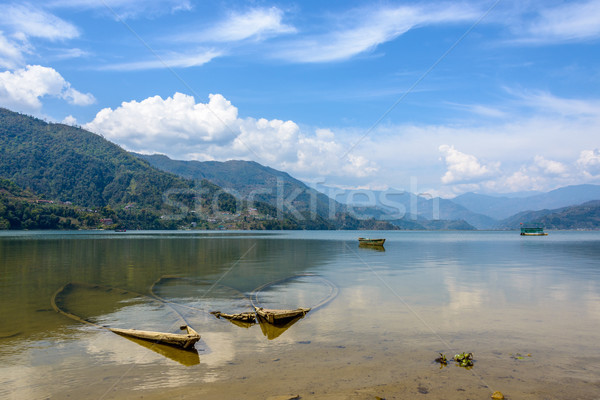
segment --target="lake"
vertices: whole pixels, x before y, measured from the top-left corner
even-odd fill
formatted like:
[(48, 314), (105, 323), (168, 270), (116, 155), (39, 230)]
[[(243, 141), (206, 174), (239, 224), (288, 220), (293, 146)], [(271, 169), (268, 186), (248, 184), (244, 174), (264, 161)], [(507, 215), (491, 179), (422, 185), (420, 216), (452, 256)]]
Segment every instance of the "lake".
[[(516, 232), (406, 232), (307, 231), (295, 232), (125, 232), (0, 232), (0, 399), (116, 399), (133, 398), (156, 399), (282, 399), (297, 396), (307, 399), (489, 398), (494, 391), (501, 391), (508, 399), (597, 399), (600, 392), (600, 232), (551, 232), (545, 237), (522, 237)], [(129, 340), (98, 326), (107, 326), (175, 332), (183, 319), (203, 336), (192, 352)], [(317, 307), (287, 327), (236, 324), (211, 315), (209, 311), (238, 312), (249, 310), (252, 303), (269, 308)], [(71, 281), (78, 289), (61, 293), (59, 306), (97, 325), (83, 324), (55, 311), (50, 304), (54, 294)], [(442, 352), (449, 358), (462, 351), (474, 353), (474, 367), (467, 369), (451, 361), (445, 366), (434, 361)], [(358, 247), (358, 236), (386, 237), (384, 250)]]

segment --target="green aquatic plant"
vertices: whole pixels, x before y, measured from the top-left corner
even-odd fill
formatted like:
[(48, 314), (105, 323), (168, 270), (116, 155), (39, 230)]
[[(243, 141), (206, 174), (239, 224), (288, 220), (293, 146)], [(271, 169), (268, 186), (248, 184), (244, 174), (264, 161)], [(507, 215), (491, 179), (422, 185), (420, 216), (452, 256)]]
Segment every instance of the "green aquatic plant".
[(464, 352), (460, 354), (456, 354), (454, 357), (454, 361), (455, 361), (462, 367), (472, 367), (473, 365), (473, 353), (466, 353)]
[(443, 365), (447, 365), (447, 360), (446, 356), (442, 353), (438, 353), (440, 354), (440, 357), (436, 358), (435, 361)]

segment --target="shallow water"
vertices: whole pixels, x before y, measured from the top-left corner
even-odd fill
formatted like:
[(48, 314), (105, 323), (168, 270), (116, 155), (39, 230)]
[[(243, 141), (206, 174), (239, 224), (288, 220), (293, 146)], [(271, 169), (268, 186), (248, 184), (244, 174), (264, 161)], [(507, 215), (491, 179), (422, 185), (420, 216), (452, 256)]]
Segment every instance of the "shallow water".
[[(497, 389), (510, 398), (597, 398), (600, 391), (600, 353), (600, 232), (552, 232), (546, 237), (520, 237), (516, 232), (302, 232), (124, 232), (0, 232), (0, 399), (93, 398), (265, 398), (282, 395), (300, 395), (304, 398), (409, 398), (427, 394), (432, 398), (487, 398)], [(182, 317), (203, 336), (194, 353), (144, 346), (97, 327), (83, 324), (55, 312), (50, 305), (52, 295), (67, 282), (94, 284), (148, 295), (152, 292), (171, 303), (170, 308), (150, 297), (121, 298), (101, 291), (72, 293), (63, 306), (100, 325), (176, 332)], [(267, 308), (313, 307), (327, 300), (331, 300), (288, 327), (266, 330), (264, 326), (239, 326), (210, 315), (208, 311), (239, 312), (249, 310), (253, 301)], [(475, 365), (470, 371), (451, 364), (443, 368), (433, 361), (441, 351), (448, 356), (467, 350), (475, 353)], [(385, 251), (358, 247), (357, 236), (385, 236)], [(276, 281), (256, 294), (252, 290)], [(334, 299), (328, 282), (338, 290)]]

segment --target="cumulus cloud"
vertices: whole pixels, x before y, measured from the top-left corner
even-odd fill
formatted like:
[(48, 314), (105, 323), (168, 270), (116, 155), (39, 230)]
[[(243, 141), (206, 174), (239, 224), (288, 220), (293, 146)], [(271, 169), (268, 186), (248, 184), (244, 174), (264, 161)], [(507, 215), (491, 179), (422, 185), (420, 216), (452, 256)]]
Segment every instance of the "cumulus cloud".
[(71, 115), (66, 116), (61, 122), (62, 123), (67, 125), (76, 126), (77, 124), (77, 119)]
[(538, 155), (534, 159), (535, 164), (544, 175), (551, 176), (566, 176), (568, 172), (568, 169), (566, 165), (562, 163), (557, 161), (549, 160), (543, 157)]
[(35, 65), (30, 65), (25, 68), (16, 70), (14, 72), (8, 71), (0, 73), (0, 104), (5, 107), (21, 111), (35, 112), (40, 110), (42, 106), (40, 99), (47, 96), (59, 98), (65, 100), (70, 104), (83, 106), (93, 104), (96, 99), (90, 94), (84, 94), (72, 88), (70, 83), (65, 80), (57, 71), (52, 68)]
[(500, 164), (491, 164), (488, 166), (481, 164), (477, 158), (473, 155), (463, 153), (455, 149), (454, 146), (445, 145), (441, 145), (438, 150), (443, 153), (443, 157), (446, 164), (447, 170), (441, 180), (443, 184), (464, 183), (471, 183), (475, 181), (480, 181), (491, 176), (498, 168)]
[(304, 134), (294, 121), (270, 120), (262, 118), (240, 118), (236, 107), (220, 94), (209, 95), (209, 103), (197, 103), (192, 96), (178, 93), (165, 99), (156, 96), (139, 101), (124, 102), (115, 110), (109, 108), (101, 110), (91, 122), (84, 126), (88, 130), (98, 133), (130, 150), (147, 153), (162, 153), (176, 159), (213, 160), (245, 159), (252, 160), (304, 176), (327, 174), (361, 176), (374, 173), (378, 167), (362, 155), (354, 155), (345, 159), (340, 157), (347, 150), (347, 145), (338, 141), (333, 132), (325, 130)]
[(338, 17), (333, 21), (324, 21), (323, 26), (334, 28), (325, 33), (312, 35), (295, 41), (286, 42), (281, 49), (277, 52), (276, 57), (296, 62), (328, 62), (348, 59), (358, 54), (371, 50), (381, 44), (394, 39), (412, 29), (421, 26), (473, 20), (481, 14), (474, 8), (464, 5), (449, 4), (436, 4), (430, 7), (422, 6), (412, 6), (384, 7), (354, 10)]
[(600, 177), (600, 149), (594, 149), (592, 150), (585, 150), (581, 151), (580, 155), (577, 161), (577, 165), (581, 170), (585, 176), (590, 177)]
[[(314, 181), (318, 177), (323, 184), (347, 187), (394, 187), (409, 190), (412, 178), (419, 180), (419, 190), (429, 192), (443, 183), (439, 193), (458, 194), (467, 191), (494, 192), (510, 192), (532, 190), (550, 190), (562, 185), (585, 183), (600, 177), (600, 150), (588, 150), (597, 142), (596, 133), (600, 127), (600, 120), (587, 114), (544, 113), (544, 118), (539, 118), (540, 112), (530, 112), (531, 117), (513, 117), (502, 124), (495, 120), (486, 126), (456, 125), (380, 125), (369, 135), (359, 128), (302, 128), (293, 121), (240, 116), (236, 107), (219, 94), (211, 95), (205, 104), (189, 96), (179, 93), (167, 98), (155, 97), (123, 103), (114, 109), (103, 109), (86, 127), (133, 151), (166, 154), (175, 159), (216, 160), (242, 159), (253, 160), (290, 173), (297, 178)], [(582, 103), (587, 111), (593, 102)], [(359, 146), (351, 147), (361, 138)], [(347, 158), (343, 156), (352, 148)]]

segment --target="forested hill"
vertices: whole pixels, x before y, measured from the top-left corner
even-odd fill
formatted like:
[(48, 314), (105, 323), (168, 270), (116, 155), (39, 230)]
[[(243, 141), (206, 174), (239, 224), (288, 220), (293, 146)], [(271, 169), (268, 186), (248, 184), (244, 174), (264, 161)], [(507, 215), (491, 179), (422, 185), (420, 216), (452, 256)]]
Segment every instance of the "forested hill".
[(259, 201), (249, 204), (236, 198), (209, 181), (187, 179), (157, 169), (100, 136), (76, 127), (45, 122), (39, 119), (0, 108), (0, 175), (2, 186), (0, 193), (0, 229), (56, 229), (125, 227), (132, 229), (170, 229), (194, 227), (208, 229), (328, 229), (345, 227), (322, 218), (297, 218)]
[(500, 222), (497, 229), (518, 229), (520, 223), (540, 225), (550, 230), (596, 230), (600, 229), (600, 200), (595, 200), (582, 204), (550, 210), (528, 211), (517, 214)]
[(174, 160), (164, 155), (157, 154), (147, 155), (132, 153), (160, 170), (176, 174), (181, 177), (195, 179), (206, 179), (246, 200), (265, 202), (276, 207), (283, 207), (283, 211), (290, 212), (296, 210), (300, 212), (306, 212), (314, 209), (320, 217), (327, 218), (331, 215), (345, 211), (345, 206), (331, 199), (324, 194), (314, 190), (285, 172), (276, 170), (252, 161), (232, 160), (223, 162), (215, 161), (190, 161)]
[(10, 180), (19, 186), (45, 198), (91, 207), (115, 206), (129, 204), (156, 210), (164, 207), (163, 192), (175, 188), (190, 188), (194, 183), (155, 169), (142, 160), (132, 156), (118, 146), (93, 133), (77, 128), (61, 124), (47, 123), (41, 120), (0, 108), (0, 177)]

